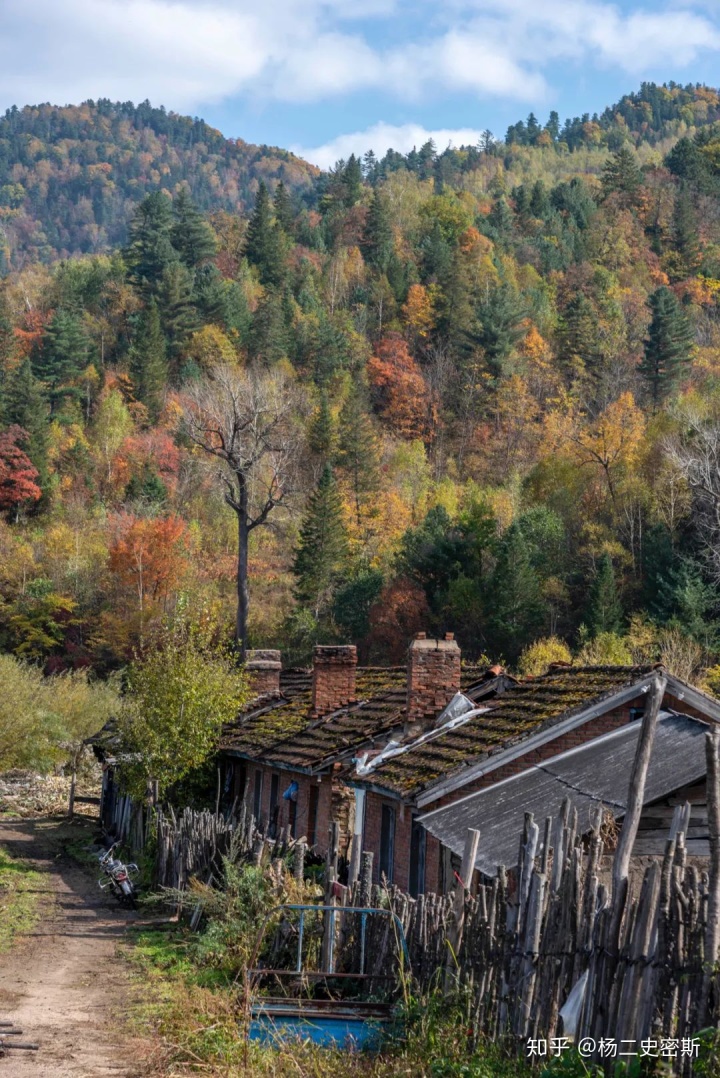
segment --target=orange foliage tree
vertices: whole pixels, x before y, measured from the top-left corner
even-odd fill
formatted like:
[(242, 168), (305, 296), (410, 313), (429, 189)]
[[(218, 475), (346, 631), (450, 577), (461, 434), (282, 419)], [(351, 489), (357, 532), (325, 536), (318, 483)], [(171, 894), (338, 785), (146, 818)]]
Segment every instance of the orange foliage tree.
[(403, 337), (397, 333), (388, 333), (377, 345), (376, 352), (368, 362), (367, 368), (374, 403), (390, 428), (401, 437), (412, 439), (420, 437), (426, 440), (432, 436), (437, 417), (436, 410), (429, 388)]
[(135, 591), (142, 625), (149, 606), (165, 603), (169, 595), (179, 584), (188, 566), (188, 536), (186, 523), (175, 514), (157, 518), (140, 518), (128, 513), (122, 513), (116, 521), (116, 534), (109, 551), (109, 567), (121, 586)]

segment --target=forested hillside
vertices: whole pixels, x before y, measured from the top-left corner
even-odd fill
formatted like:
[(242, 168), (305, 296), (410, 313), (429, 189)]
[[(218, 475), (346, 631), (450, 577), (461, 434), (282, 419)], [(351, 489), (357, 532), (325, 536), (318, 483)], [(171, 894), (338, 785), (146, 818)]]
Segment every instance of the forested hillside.
[(454, 629), (467, 656), (521, 661), (525, 670), (574, 652), (596, 662), (661, 658), (692, 678), (717, 663), (720, 650), (720, 97), (711, 89), (646, 86), (597, 118), (519, 122), (502, 141), (487, 135), (478, 147), (347, 160), (322, 177), (293, 157), (226, 142), (204, 125), (153, 110), (105, 104), (12, 111), (0, 125), (0, 188), (11, 268), (0, 285), (0, 648), (55, 669), (89, 666), (103, 673), (123, 665), (166, 614), (178, 608), (220, 623), (230, 635), (235, 615), (238, 541), (249, 540), (249, 645), (279, 647), (299, 662), (314, 642), (355, 641), (365, 662), (401, 661), (410, 632)]
[(227, 139), (205, 123), (143, 104), (139, 106), (101, 101), (61, 108), (49, 105), (9, 109), (0, 121), (0, 212), (3, 270), (76, 254), (107, 252), (125, 241), (132, 211), (145, 195), (160, 188), (173, 192), (185, 182), (200, 209), (242, 212), (251, 204), (259, 180), (283, 180), (290, 188), (310, 188), (318, 170), (285, 151)]

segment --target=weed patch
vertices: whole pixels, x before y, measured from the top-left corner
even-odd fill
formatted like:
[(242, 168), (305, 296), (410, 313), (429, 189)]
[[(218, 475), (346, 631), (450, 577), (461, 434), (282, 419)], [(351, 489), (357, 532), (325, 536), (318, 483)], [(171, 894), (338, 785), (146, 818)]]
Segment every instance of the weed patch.
[(8, 951), (17, 936), (29, 933), (39, 919), (40, 909), (42, 875), (22, 860), (12, 858), (5, 848), (0, 845), (0, 953)]

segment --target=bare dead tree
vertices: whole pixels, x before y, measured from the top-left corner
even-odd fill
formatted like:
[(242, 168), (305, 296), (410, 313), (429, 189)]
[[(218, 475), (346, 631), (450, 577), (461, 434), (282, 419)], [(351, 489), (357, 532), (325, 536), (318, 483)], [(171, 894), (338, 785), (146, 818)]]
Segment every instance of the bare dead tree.
[(665, 447), (668, 457), (684, 479), (690, 489), (692, 497), (692, 519), (714, 579), (720, 583), (720, 418), (715, 416), (709, 417), (694, 409), (687, 408), (678, 414), (683, 426), (683, 435), (666, 443)]
[(254, 529), (269, 523), (270, 514), (281, 504), (286, 504), (295, 487), (301, 444), (300, 425), (295, 421), (300, 398), (296, 387), (280, 373), (261, 370), (240, 370), (219, 364), (186, 392), (183, 407), (184, 429), (193, 443), (223, 464), (218, 476), (225, 489), (225, 501), (236, 514), (238, 527), (236, 640), (242, 657), (246, 654), (249, 601), (248, 578), (248, 552), (250, 535)]

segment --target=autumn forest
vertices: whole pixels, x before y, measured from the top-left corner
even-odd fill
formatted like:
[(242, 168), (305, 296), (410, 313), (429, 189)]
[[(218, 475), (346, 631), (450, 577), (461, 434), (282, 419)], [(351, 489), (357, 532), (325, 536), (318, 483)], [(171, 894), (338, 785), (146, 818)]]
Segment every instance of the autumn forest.
[(467, 148), (424, 145), (405, 155), (350, 157), (325, 174), (285, 151), (230, 141), (205, 124), (143, 105), (88, 102), (78, 107), (10, 109), (0, 124), (0, 650), (54, 672), (88, 669), (105, 678), (128, 664), (168, 616), (180, 610), (246, 647), (280, 647), (289, 663), (305, 663), (315, 642), (355, 642), (363, 662), (399, 663), (412, 632), (453, 630), (467, 658), (485, 657), (533, 674), (553, 659), (627, 663), (662, 659), (680, 675), (713, 687), (720, 677), (720, 93), (707, 87), (647, 84), (597, 116), (524, 120)]

